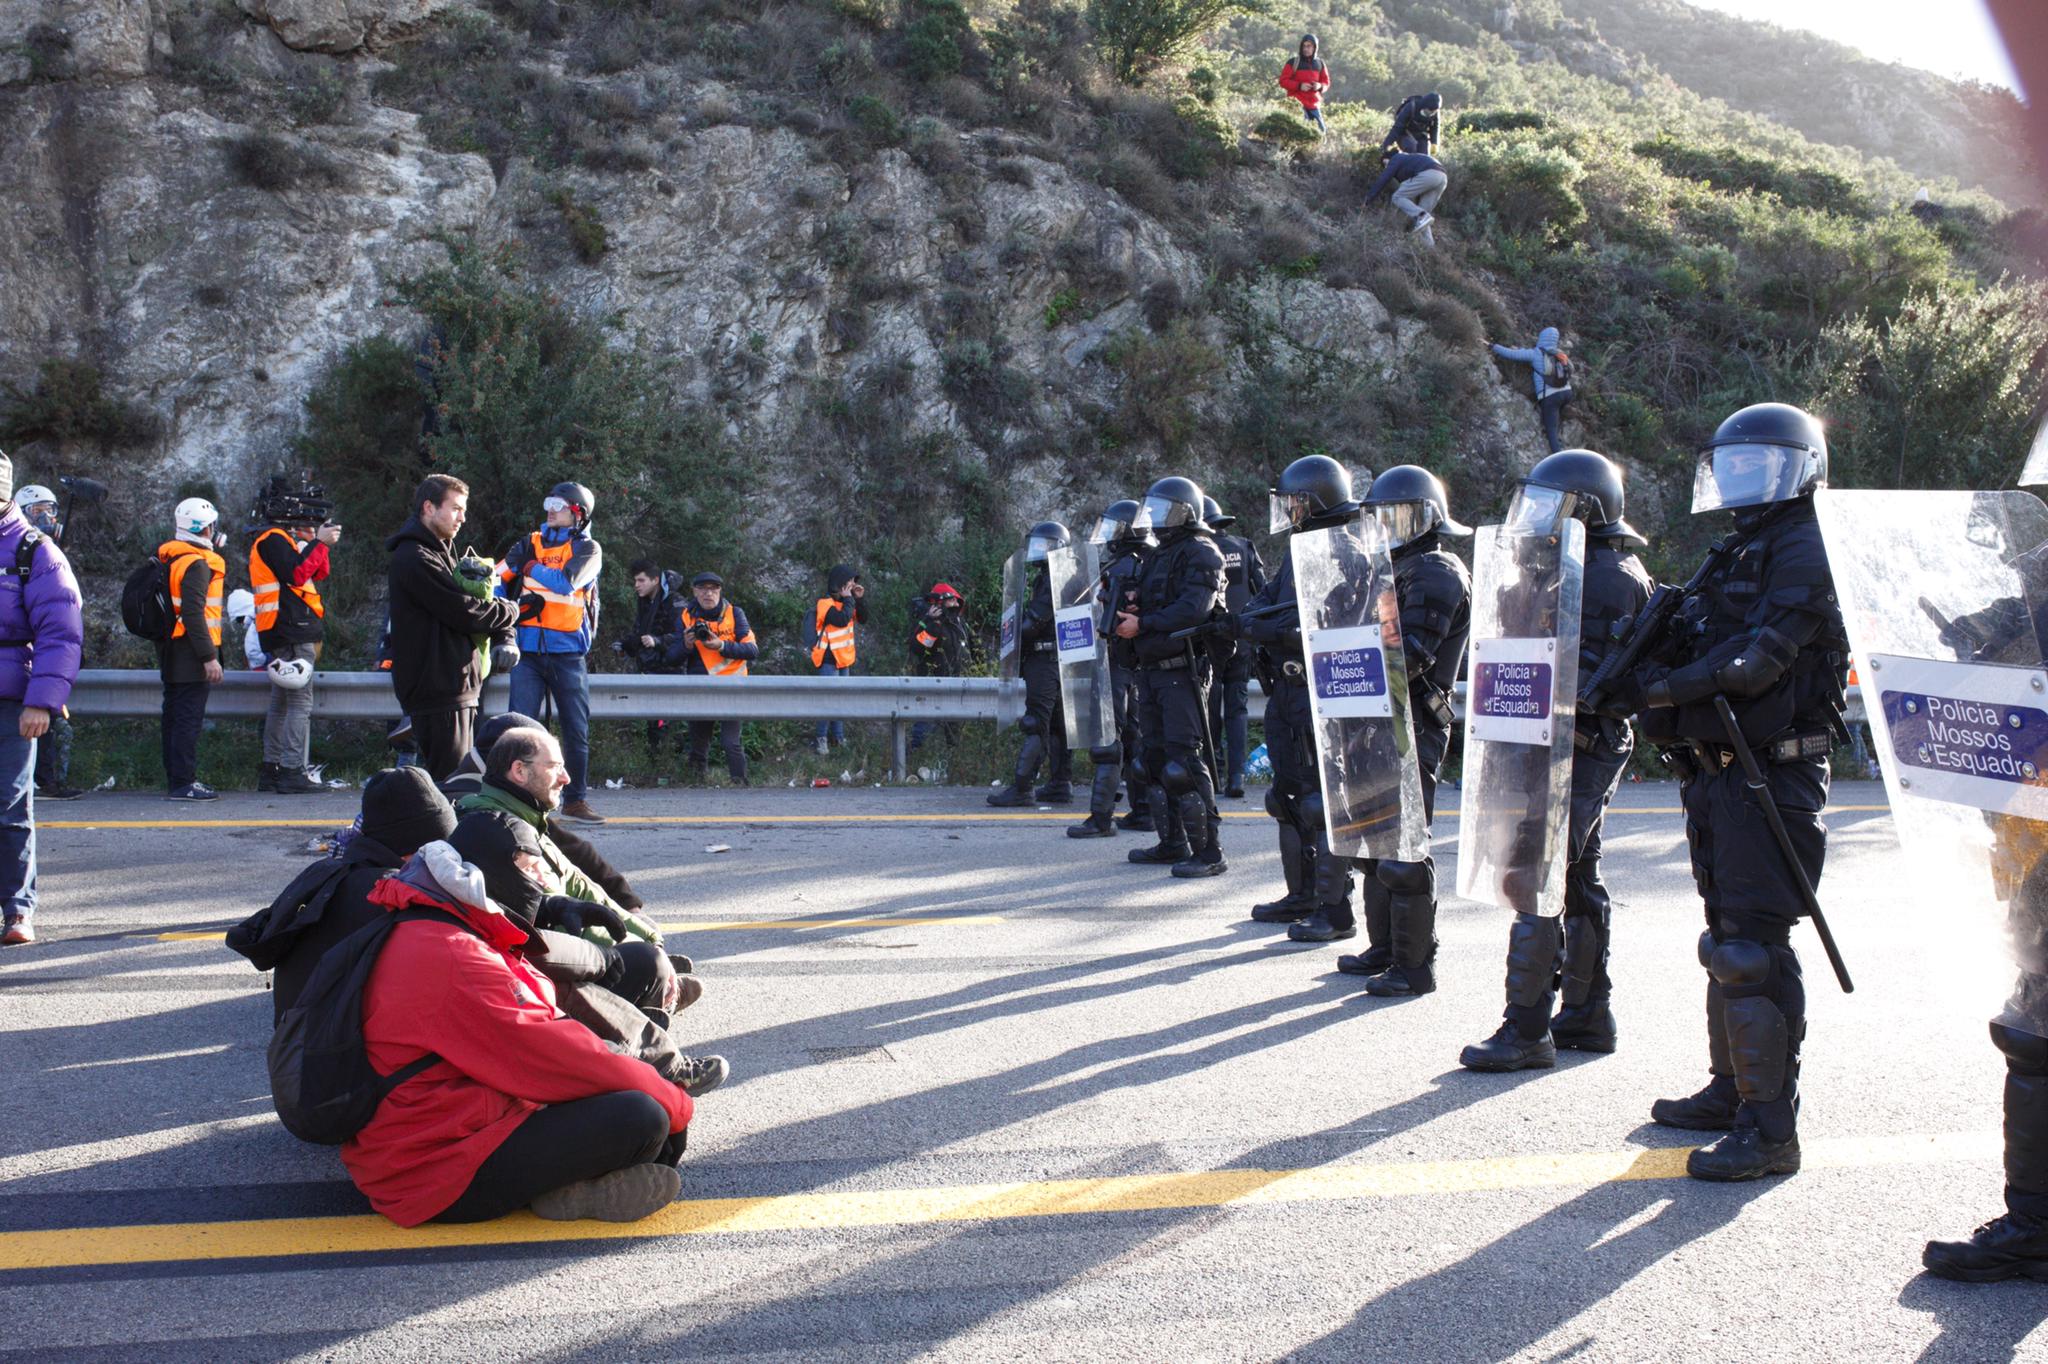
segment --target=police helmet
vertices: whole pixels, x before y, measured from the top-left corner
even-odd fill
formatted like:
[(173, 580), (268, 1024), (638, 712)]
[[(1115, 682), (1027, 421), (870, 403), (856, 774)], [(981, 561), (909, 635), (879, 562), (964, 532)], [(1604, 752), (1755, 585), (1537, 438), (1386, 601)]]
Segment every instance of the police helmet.
[(1269, 531), (1276, 534), (1335, 524), (1350, 519), (1359, 509), (1351, 473), (1334, 459), (1321, 455), (1308, 455), (1291, 462), (1281, 473), (1270, 493)]
[(1453, 520), (1449, 514), (1446, 490), (1439, 477), (1418, 465), (1399, 465), (1380, 474), (1373, 482), (1364, 501), (1388, 534), (1390, 546), (1396, 549), (1434, 532), (1459, 537), (1471, 535), (1471, 528)]
[(1205, 493), (1203, 500), (1203, 520), (1213, 529), (1219, 530), (1235, 523), (1237, 519), (1235, 515), (1225, 513), (1215, 499)]
[(1533, 534), (1552, 534), (1565, 517), (1585, 521), (1590, 536), (1620, 539), (1639, 546), (1648, 542), (1624, 521), (1625, 495), (1621, 468), (1606, 457), (1589, 449), (1566, 449), (1552, 454), (1540, 461), (1518, 485), (1505, 522), (1511, 530)]
[(1149, 488), (1141, 506), (1139, 519), (1132, 529), (1154, 532), (1163, 535), (1177, 530), (1206, 528), (1202, 517), (1205, 495), (1198, 483), (1183, 477), (1171, 476), (1157, 481)]
[(551, 488), (543, 504), (544, 510), (550, 512), (570, 509), (575, 515), (575, 524), (579, 529), (588, 526), (594, 512), (594, 494), (586, 486), (573, 482), (562, 482)]
[(1063, 523), (1048, 520), (1034, 524), (1026, 536), (1026, 562), (1044, 562), (1051, 550), (1068, 546), (1072, 541), (1071, 533)]
[(1777, 402), (1747, 406), (1725, 419), (1699, 453), (1692, 512), (1740, 509), (1796, 499), (1826, 485), (1827, 455), (1824, 428), (1819, 420), (1798, 407)]
[(1098, 520), (1091, 538), (1091, 543), (1121, 547), (1152, 544), (1153, 540), (1149, 532), (1137, 529), (1135, 524), (1141, 513), (1140, 503), (1132, 499), (1119, 499), (1105, 508)]

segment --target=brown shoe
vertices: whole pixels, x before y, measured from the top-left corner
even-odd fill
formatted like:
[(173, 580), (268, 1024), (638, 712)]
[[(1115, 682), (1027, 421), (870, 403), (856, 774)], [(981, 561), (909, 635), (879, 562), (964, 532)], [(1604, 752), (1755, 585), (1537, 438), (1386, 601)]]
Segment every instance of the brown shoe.
[(560, 814), (565, 817), (586, 823), (601, 824), (605, 822), (604, 817), (598, 814), (585, 799), (568, 803), (561, 807)]

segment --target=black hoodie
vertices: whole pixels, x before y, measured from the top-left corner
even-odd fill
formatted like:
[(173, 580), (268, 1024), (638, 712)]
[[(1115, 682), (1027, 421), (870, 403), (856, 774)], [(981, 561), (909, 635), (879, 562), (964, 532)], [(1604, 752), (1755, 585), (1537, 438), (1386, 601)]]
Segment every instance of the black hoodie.
[(399, 704), (409, 714), (429, 714), (476, 706), (481, 688), (472, 635), (485, 634), (509, 639), (518, 615), (517, 603), (502, 599), (478, 599), (463, 589), (455, 575), (456, 557), (450, 545), (425, 528), (416, 515), (385, 543), (390, 552), (388, 646), (392, 660), (392, 680)]

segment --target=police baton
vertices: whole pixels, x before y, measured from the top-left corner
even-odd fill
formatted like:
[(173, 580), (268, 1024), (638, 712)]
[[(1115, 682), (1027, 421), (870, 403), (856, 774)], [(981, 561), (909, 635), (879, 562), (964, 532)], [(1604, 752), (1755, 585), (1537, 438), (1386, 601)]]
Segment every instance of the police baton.
[(1758, 763), (1725, 696), (1715, 695), (1714, 704), (1725, 728), (1728, 740), (1743, 770), (1747, 786), (1762, 810), (1784, 860), (1799, 891), (1839, 983), (1845, 993), (1853, 993), (1854, 987), (1815, 892), (1797, 857), (1777, 804), (1768, 788)]

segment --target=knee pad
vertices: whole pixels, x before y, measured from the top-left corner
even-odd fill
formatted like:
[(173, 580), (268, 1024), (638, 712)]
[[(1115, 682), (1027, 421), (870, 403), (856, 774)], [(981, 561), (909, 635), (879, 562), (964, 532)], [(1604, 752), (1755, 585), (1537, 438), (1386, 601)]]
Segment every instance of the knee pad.
[(1169, 759), (1164, 763), (1158, 780), (1169, 794), (1176, 797), (1196, 793), (1200, 788), (1192, 769), (1179, 759)]
[(2014, 1029), (1994, 1020), (1989, 1026), (1993, 1043), (2007, 1059), (2008, 1068), (2014, 1073), (2032, 1075), (2048, 1075), (2048, 1040)]
[(1278, 787), (1269, 788), (1265, 801), (1265, 808), (1270, 816), (1280, 822), (1290, 824), (1294, 823), (1294, 814), (1289, 798), (1283, 795)]
[(1710, 930), (1702, 932), (1698, 941), (1697, 951), (1700, 965), (1704, 968), (1709, 967), (1716, 947), (1716, 943)]
[(1035, 713), (1027, 712), (1019, 722), (1020, 731), (1027, 736), (1041, 736), (1044, 731), (1043, 723)]
[(1393, 893), (1405, 895), (1426, 895), (1433, 889), (1433, 870), (1428, 862), (1406, 862), (1383, 859), (1378, 862), (1375, 874), (1380, 883)]
[(1311, 792), (1296, 798), (1295, 807), (1299, 821), (1306, 829), (1322, 830), (1325, 826), (1325, 808), (1323, 798), (1320, 792)]
[(1773, 973), (1774, 962), (1771, 950), (1759, 943), (1740, 939), (1730, 939), (1716, 946), (1707, 962), (1708, 970), (1731, 1000), (1743, 996), (1765, 993), (1760, 988), (1769, 982)]
[(1099, 766), (1114, 766), (1120, 764), (1122, 757), (1121, 747), (1090, 748), (1089, 753), (1091, 760)]

